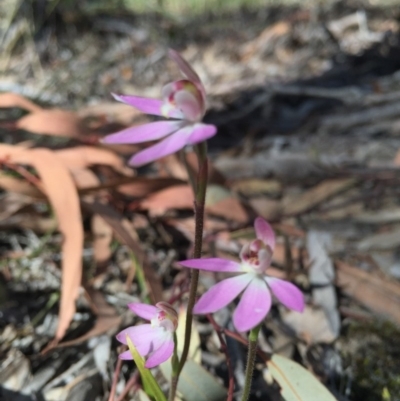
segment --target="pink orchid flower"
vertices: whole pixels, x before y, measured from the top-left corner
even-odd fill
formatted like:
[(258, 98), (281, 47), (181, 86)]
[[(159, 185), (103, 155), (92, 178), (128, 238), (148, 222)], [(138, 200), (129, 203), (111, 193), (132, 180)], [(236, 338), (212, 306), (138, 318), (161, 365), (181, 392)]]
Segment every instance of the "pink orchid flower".
[(243, 246), (240, 255), (241, 263), (233, 261), (217, 258), (191, 259), (180, 262), (181, 266), (209, 271), (241, 273), (239, 275), (225, 279), (211, 287), (195, 304), (194, 313), (201, 314), (212, 313), (226, 306), (243, 292), (241, 299), (233, 315), (233, 324), (239, 332), (245, 332), (257, 326), (266, 316), (270, 309), (272, 301), (271, 292), (282, 304), (291, 309), (302, 312), (304, 308), (304, 300), (303, 295), (297, 287), (289, 282), (266, 275), (266, 271), (270, 265), (275, 244), (275, 235), (270, 225), (263, 219), (259, 217), (254, 222), (257, 239)]
[[(173, 334), (177, 327), (178, 321), (178, 315), (175, 309), (169, 304), (165, 302), (158, 302), (155, 306), (141, 303), (134, 303), (128, 304), (129, 309), (142, 318), (151, 322), (150, 324), (145, 324), (126, 328), (116, 335), (117, 340), (123, 344), (127, 345), (127, 337), (129, 337), (140, 355), (144, 357), (148, 357), (144, 367), (148, 368), (152, 368), (162, 363), (167, 360), (172, 356), (174, 347)], [(133, 359), (129, 350), (119, 354), (119, 359), (129, 360)]]
[(119, 95), (113, 95), (115, 99), (132, 106), (145, 113), (176, 119), (171, 121), (158, 121), (138, 126), (131, 127), (105, 137), (102, 142), (109, 144), (134, 144), (166, 138), (161, 141), (135, 154), (128, 163), (134, 166), (140, 166), (151, 162), (162, 157), (169, 155), (183, 148), (187, 145), (192, 145), (202, 142), (215, 135), (217, 130), (215, 126), (201, 123), (206, 109), (206, 101), (205, 90), (198, 75), (184, 59), (175, 50), (169, 50), (169, 57), (175, 61), (183, 75), (187, 78), (167, 84), (162, 91), (162, 99), (147, 98), (143, 97)]

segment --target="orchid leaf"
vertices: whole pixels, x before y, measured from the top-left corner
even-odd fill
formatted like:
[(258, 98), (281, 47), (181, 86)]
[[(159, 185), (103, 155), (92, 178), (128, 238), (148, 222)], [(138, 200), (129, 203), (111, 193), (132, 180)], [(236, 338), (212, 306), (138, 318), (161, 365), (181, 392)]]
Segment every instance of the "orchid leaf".
[(165, 396), (154, 377), (149, 369), (145, 368), (144, 361), (143, 357), (139, 354), (137, 350), (128, 336), (127, 337), (127, 343), (130, 351), (142, 378), (143, 386), (145, 391), (148, 396), (156, 401), (167, 401)]
[(285, 401), (337, 401), (335, 397), (318, 380), (314, 375), (299, 364), (289, 359), (279, 355), (275, 354), (267, 363), (273, 377), (279, 384), (281, 388), (281, 394)]

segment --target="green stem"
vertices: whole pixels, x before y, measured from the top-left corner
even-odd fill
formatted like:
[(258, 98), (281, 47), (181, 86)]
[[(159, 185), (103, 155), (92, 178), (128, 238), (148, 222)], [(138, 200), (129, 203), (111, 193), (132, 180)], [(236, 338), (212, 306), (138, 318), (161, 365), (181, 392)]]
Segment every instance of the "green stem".
[(178, 381), (179, 376), (178, 375), (179, 363), (179, 359), (177, 353), (177, 336), (175, 331), (174, 333), (174, 351), (173, 356), (171, 362), (172, 367), (171, 382), (169, 393), (168, 401), (174, 401), (175, 399)]
[(242, 396), (241, 401), (247, 401), (249, 397), (250, 393), (253, 375), (255, 361), (257, 349), (257, 342), (258, 336), (261, 326), (261, 324), (251, 330), (249, 336), (247, 363), (245, 377), (245, 383)]
[[(195, 218), (195, 233), (193, 257), (196, 258), (201, 258), (204, 219), (205, 200), (208, 176), (208, 170), (207, 149), (206, 142), (196, 145), (196, 152), (198, 159), (198, 171), (194, 206)], [(199, 275), (199, 270), (193, 269), (191, 272), (191, 278), (188, 304), (186, 313), (185, 336), (182, 354), (179, 365), (178, 378), (186, 361), (188, 354), (190, 345), (193, 316), (193, 308), (195, 303), (197, 291)]]

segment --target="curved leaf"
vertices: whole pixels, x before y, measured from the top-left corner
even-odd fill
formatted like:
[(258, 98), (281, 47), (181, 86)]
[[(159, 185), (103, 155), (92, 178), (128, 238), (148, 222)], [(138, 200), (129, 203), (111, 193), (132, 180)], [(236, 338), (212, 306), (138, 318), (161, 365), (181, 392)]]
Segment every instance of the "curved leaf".
[(314, 375), (299, 364), (289, 359), (279, 355), (275, 354), (267, 363), (273, 377), (280, 384), (282, 397), (287, 401), (337, 401), (335, 397), (320, 383)]

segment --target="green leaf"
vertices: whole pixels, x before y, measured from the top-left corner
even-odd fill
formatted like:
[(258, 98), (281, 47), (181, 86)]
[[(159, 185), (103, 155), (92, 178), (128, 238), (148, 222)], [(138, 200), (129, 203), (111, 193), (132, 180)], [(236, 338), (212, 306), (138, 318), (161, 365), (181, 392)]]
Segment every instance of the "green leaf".
[[(191, 360), (187, 360), (181, 373), (178, 384), (178, 392), (183, 395), (184, 399), (187, 401), (221, 401), (226, 399), (227, 393), (226, 389), (209, 373), (197, 363)], [(170, 382), (172, 370), (170, 361), (168, 361), (159, 366), (162, 372), (168, 381)]]
[(337, 401), (335, 397), (320, 383), (314, 375), (297, 363), (280, 355), (274, 354), (272, 358), (267, 363), (273, 377), (280, 384), (282, 397), (287, 401)]
[(143, 357), (139, 354), (129, 337), (126, 337), (129, 349), (132, 355), (133, 359), (136, 364), (141, 376), (144, 389), (148, 396), (158, 401), (167, 401), (165, 396), (149, 369), (145, 368), (144, 361)]

